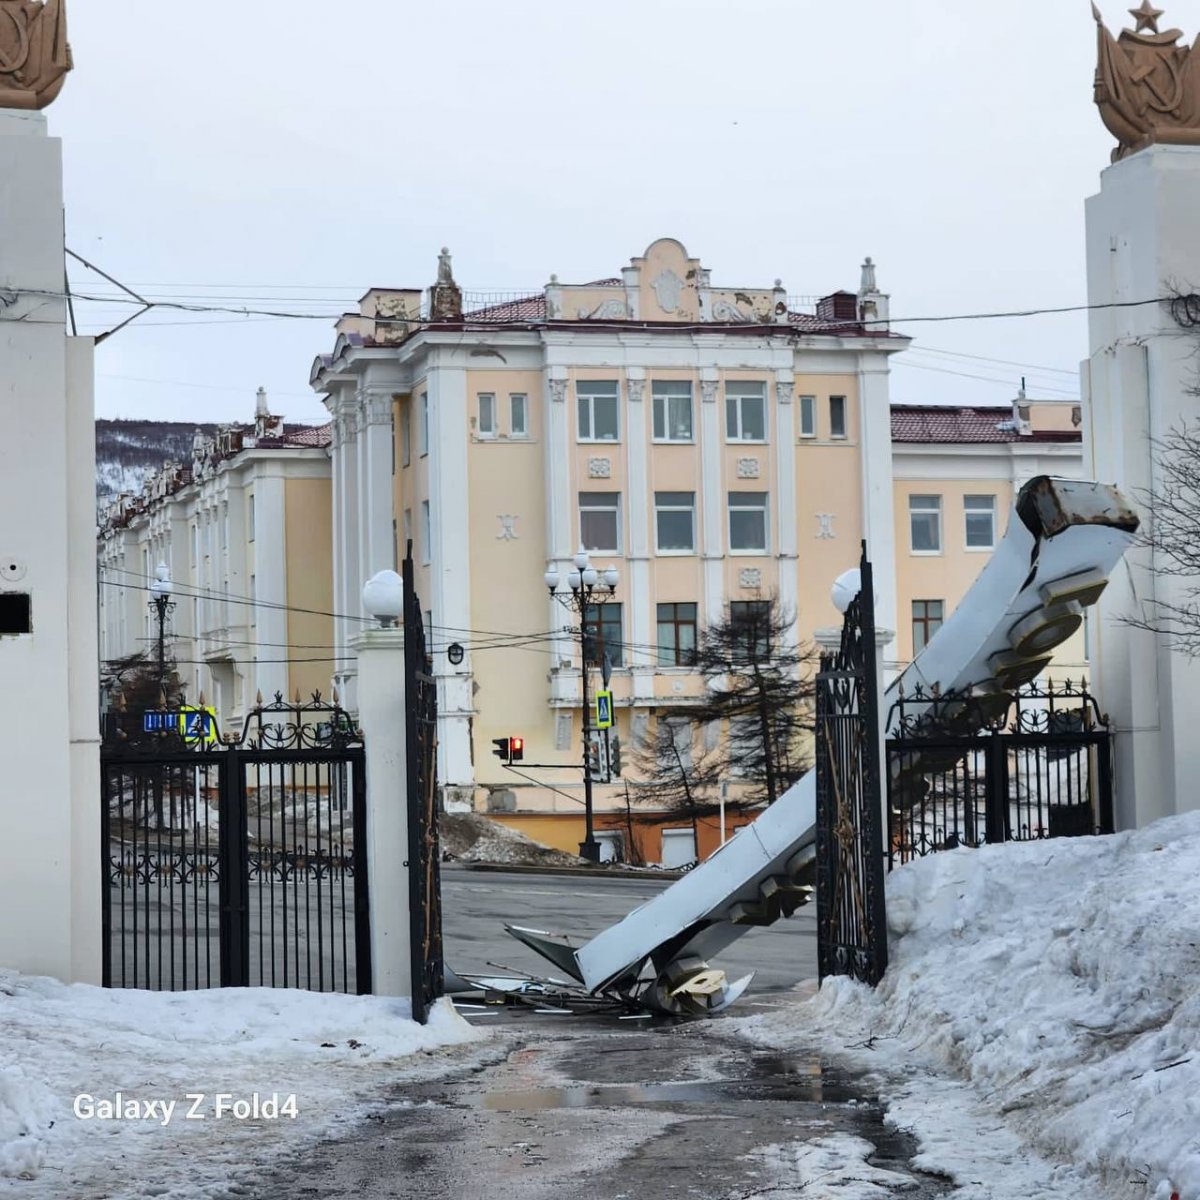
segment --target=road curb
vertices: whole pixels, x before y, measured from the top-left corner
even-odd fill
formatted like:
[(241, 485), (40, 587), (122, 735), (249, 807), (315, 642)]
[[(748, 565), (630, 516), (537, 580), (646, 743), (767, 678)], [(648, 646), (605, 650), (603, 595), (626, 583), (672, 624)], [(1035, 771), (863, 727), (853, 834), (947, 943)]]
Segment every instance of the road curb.
[(448, 860), (442, 865), (455, 867), (470, 871), (488, 873), (576, 876), (599, 880), (612, 878), (648, 881), (673, 881), (682, 877), (683, 872), (673, 871), (650, 872), (585, 866), (577, 867), (540, 866), (528, 864), (482, 863)]

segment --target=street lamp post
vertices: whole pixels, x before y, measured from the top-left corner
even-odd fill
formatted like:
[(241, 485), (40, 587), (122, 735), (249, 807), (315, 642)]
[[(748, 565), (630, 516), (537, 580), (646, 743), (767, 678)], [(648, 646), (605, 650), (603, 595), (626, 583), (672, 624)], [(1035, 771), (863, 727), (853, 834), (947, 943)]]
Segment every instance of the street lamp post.
[(173, 611), (175, 606), (171, 599), (171, 584), (169, 569), (165, 563), (160, 562), (155, 571), (155, 577), (150, 586), (151, 598), (149, 605), (155, 611), (157, 619), (157, 659), (160, 691), (165, 697), (165, 627), (167, 615)]
[(580, 847), (580, 856), (593, 862), (600, 862), (600, 847), (594, 836), (591, 758), (591, 729), (586, 627), (589, 609), (604, 603), (614, 595), (619, 581), (619, 574), (613, 565), (601, 571), (591, 565), (589, 553), (581, 547), (574, 557), (572, 568), (566, 575), (566, 589), (560, 589), (560, 576), (554, 564), (545, 572), (544, 579), (551, 596), (578, 617), (581, 652), (583, 751), (583, 770), (585, 801), (585, 838)]

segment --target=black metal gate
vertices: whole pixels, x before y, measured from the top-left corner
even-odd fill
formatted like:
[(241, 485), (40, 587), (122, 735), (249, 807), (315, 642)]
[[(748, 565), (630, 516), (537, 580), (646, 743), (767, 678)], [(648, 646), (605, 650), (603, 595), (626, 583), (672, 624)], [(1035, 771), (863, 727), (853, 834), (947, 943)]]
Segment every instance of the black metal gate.
[(860, 569), (862, 590), (846, 611), (839, 651), (822, 656), (816, 691), (816, 843), (818, 958), (820, 976), (849, 975), (872, 985), (878, 983), (887, 966), (880, 768), (880, 732), (872, 570), (864, 542)]
[(274, 703), (253, 709), (239, 735), (223, 743), (204, 709), (141, 714), (110, 713), (101, 751), (104, 986), (170, 990), (238, 986), (288, 987), (365, 994), (371, 992), (364, 751), (359, 733), (348, 714), (315, 694), (310, 702), (287, 703), (277, 693)]
[(415, 591), (412, 545), (409, 541), (403, 565), (407, 759), (412, 1006), (414, 1019), (425, 1024), (431, 1007), (444, 990), (444, 973), (436, 764), (437, 734), (437, 694), (420, 602)]
[(1113, 832), (1113, 735), (1085, 683), (1037, 681), (1014, 694), (928, 693), (919, 690), (894, 702), (888, 720), (889, 863), (894, 866), (939, 850), (992, 843)]

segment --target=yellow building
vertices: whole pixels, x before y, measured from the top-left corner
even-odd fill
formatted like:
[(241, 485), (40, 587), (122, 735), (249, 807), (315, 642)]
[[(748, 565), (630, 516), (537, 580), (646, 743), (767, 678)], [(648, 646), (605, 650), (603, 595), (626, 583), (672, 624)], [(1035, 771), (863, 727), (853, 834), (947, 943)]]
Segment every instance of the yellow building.
[[(730, 606), (777, 595), (797, 616), (797, 638), (837, 620), (828, 589), (868, 537), (876, 559), (882, 620), (894, 615), (888, 359), (909, 343), (887, 329), (887, 304), (868, 259), (858, 291), (798, 300), (781, 286), (724, 287), (676, 241), (664, 238), (613, 277), (574, 286), (555, 279), (530, 295), (463, 294), (444, 251), (432, 289), (371, 290), (339, 326), (335, 349), (315, 362), (311, 379), (333, 415), (334, 595), (340, 656), (362, 617), (361, 583), (378, 569), (394, 566), (408, 539), (414, 543), (417, 591), (428, 614), (440, 700), (439, 773), (446, 807), (492, 811), (550, 843), (574, 847), (581, 841), (581, 654), (567, 614), (548, 597), (543, 575), (552, 567), (565, 575), (580, 544), (621, 579), (596, 631), (612, 656), (617, 729), (626, 747), (645, 735), (658, 707), (699, 692), (687, 651), (698, 630)], [(527, 761), (562, 765), (513, 774), (491, 754), (493, 738), (523, 735)], [(597, 811), (614, 814), (625, 799), (621, 784), (596, 789)], [(353, 703), (352, 663), (337, 680)], [(456, 664), (446, 652), (456, 642), (465, 652)]]
[(166, 566), (173, 608), (166, 622), (167, 650), (191, 703), (201, 696), (216, 710), (221, 732), (238, 732), (259, 691), (268, 702), (278, 690), (289, 698), (318, 689), (327, 695), (332, 665), (331, 504), (328, 428), (289, 427), (268, 412), (265, 394), (260, 390), (255, 424), (224, 426), (213, 439), (197, 433), (190, 464), (167, 463), (138, 494), (121, 496), (102, 516), (98, 540), (100, 650), (102, 666), (141, 653), (154, 661), (158, 618), (147, 601), (160, 564)]
[[(1017, 493), (1026, 480), (1041, 474), (1078, 479), (1081, 473), (1080, 403), (1069, 401), (1031, 401), (1022, 395), (1009, 407), (893, 406), (892, 433), (898, 621), (894, 669), (908, 665), (964, 597), (1005, 529)], [(1079, 679), (1085, 670), (1085, 637), (1080, 633), (1058, 649), (1053, 667), (1060, 676)]]

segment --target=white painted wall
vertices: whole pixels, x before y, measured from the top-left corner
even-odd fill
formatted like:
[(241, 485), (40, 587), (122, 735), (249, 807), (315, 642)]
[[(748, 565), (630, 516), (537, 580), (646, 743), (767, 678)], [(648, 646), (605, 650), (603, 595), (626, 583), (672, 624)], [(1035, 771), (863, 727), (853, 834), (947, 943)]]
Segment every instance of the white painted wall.
[(5, 767), (5, 785), (0, 794), (0, 913), (0, 966), (71, 980), (99, 982), (101, 961), (98, 730), (96, 715), (98, 691), (94, 533), (94, 422), (90, 339), (67, 339), (64, 302), (29, 291), (61, 292), (64, 278), (61, 143), (48, 137), (43, 114), (0, 110), (0, 290), (7, 297), (0, 312), (0, 403), (5, 435), (0, 441), (0, 511), (10, 515), (0, 532), (0, 589), (30, 593), (32, 601), (32, 634), (0, 638), (0, 741)]
[[(1120, 619), (1152, 599), (1178, 600), (1189, 581), (1156, 576), (1148, 554), (1133, 551), (1127, 558), (1128, 570), (1117, 572), (1101, 602), (1093, 631), (1094, 681), (1100, 703), (1116, 722), (1117, 816), (1120, 827), (1143, 825), (1159, 817), (1200, 807), (1200, 757), (1194, 753), (1195, 730), (1200, 727), (1200, 695), (1195, 665), (1153, 634), (1128, 628)], [(1138, 489), (1156, 486), (1159, 476), (1152, 443), (1183, 420), (1195, 420), (1196, 338), (1182, 335), (1164, 304), (1095, 309), (1089, 314), (1090, 356), (1085, 372), (1085, 456), (1092, 478), (1114, 483), (1136, 504)], [(1087, 200), (1088, 299), (1091, 306), (1143, 301), (1168, 294), (1173, 286), (1200, 290), (1200, 239), (1196, 234), (1200, 200), (1200, 146), (1153, 146), (1115, 164), (1102, 173), (1100, 193)]]

